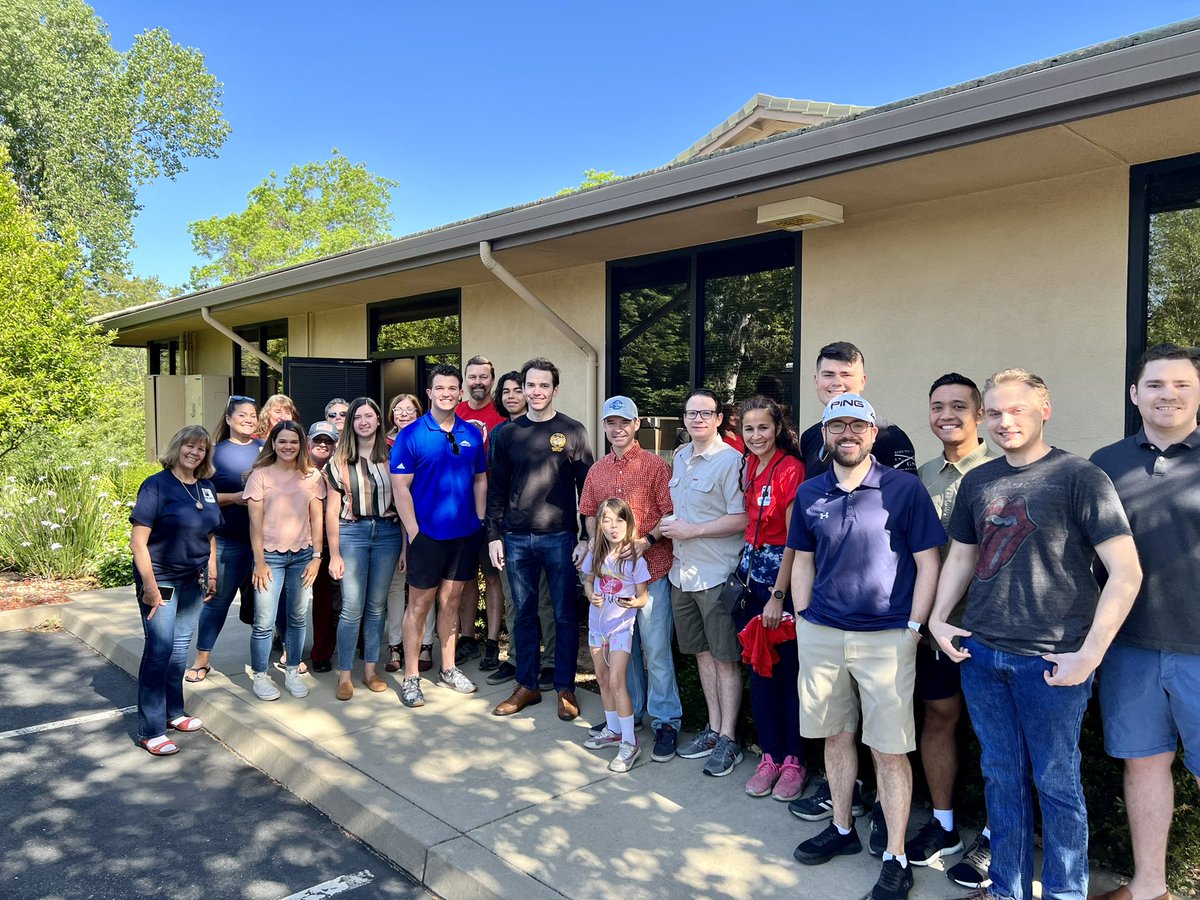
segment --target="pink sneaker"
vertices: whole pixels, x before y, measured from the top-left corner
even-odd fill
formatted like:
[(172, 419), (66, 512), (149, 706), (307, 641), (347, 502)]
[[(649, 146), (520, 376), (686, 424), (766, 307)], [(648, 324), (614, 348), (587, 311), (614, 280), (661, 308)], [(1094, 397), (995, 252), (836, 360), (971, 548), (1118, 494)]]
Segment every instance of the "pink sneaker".
[(770, 754), (764, 753), (754, 773), (745, 785), (745, 790), (748, 795), (755, 797), (763, 797), (771, 793), (772, 789), (780, 775), (780, 768), (773, 760)]
[(782, 764), (778, 779), (774, 786), (773, 799), (784, 802), (789, 802), (798, 798), (803, 794), (807, 780), (807, 774), (805, 766), (794, 756), (787, 756)]

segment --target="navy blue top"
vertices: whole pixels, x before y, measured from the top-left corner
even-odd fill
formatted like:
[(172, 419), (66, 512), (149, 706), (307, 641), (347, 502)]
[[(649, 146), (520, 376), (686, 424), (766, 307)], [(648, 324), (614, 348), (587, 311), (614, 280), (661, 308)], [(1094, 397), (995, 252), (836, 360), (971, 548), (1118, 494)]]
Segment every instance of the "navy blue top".
[(930, 496), (915, 475), (881, 465), (873, 456), (871, 466), (861, 484), (848, 493), (838, 486), (834, 469), (804, 482), (797, 491), (787, 545), (795, 550), (815, 553), (815, 575), (811, 603), (800, 615), (810, 622), (849, 631), (874, 631), (906, 627), (911, 614), (916, 575), (915, 553), (942, 545), (948, 539)]
[(452, 431), (443, 430), (429, 411), (397, 434), (390, 456), (390, 470), (392, 474), (413, 476), (410, 488), (419, 529), (429, 537), (439, 540), (451, 540), (466, 537), (479, 531), (482, 525), (474, 500), (475, 475), (487, 473), (484, 441), (478, 429), (455, 415)]
[[(135, 504), (130, 514), (130, 524), (150, 527), (148, 547), (156, 582), (171, 584), (177, 580), (194, 579), (206, 567), (210, 552), (210, 536), (222, 524), (222, 512), (217, 502), (214, 484), (206, 478), (186, 487), (170, 470), (163, 470), (147, 478), (140, 486)], [(141, 579), (135, 565), (134, 574), (136, 584), (140, 587)], [(197, 495), (204, 509), (196, 509)]]
[[(212, 480), (218, 493), (231, 493), (242, 494), (247, 476), (264, 443), (262, 439), (253, 439), (248, 444), (240, 445), (228, 440), (218, 443), (214, 449), (212, 462), (216, 471)], [(216, 529), (216, 534), (222, 538), (246, 543), (250, 542), (248, 510), (246, 506), (234, 504), (223, 507), (224, 524)]]

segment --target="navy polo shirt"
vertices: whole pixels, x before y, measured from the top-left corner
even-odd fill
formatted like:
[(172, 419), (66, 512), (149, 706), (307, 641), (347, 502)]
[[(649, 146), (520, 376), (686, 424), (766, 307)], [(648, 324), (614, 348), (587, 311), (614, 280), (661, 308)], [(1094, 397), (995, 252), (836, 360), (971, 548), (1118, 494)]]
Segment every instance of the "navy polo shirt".
[[(216, 488), (210, 480), (201, 479), (194, 485), (184, 486), (171, 471), (165, 469), (148, 477), (139, 488), (135, 504), (130, 513), (130, 524), (146, 526), (151, 529), (147, 544), (156, 581), (168, 584), (195, 578), (207, 565), (211, 549), (210, 536), (224, 521), (216, 497)], [(141, 584), (140, 572), (134, 567), (134, 583)], [(198, 501), (203, 509), (195, 508)]]
[(445, 431), (429, 412), (398, 433), (390, 455), (390, 470), (392, 474), (413, 476), (410, 488), (419, 529), (429, 537), (439, 540), (452, 540), (469, 536), (480, 530), (481, 521), (475, 505), (474, 492), (475, 475), (488, 471), (484, 441), (478, 429), (455, 415), (452, 431)]
[(880, 465), (872, 456), (871, 467), (860, 485), (848, 493), (838, 486), (833, 468), (803, 483), (796, 494), (788, 540), (790, 549), (815, 553), (815, 577), (810, 606), (800, 614), (809, 622), (849, 631), (874, 631), (906, 627), (911, 613), (916, 574), (914, 554), (943, 544), (948, 540), (930, 496), (915, 475)]

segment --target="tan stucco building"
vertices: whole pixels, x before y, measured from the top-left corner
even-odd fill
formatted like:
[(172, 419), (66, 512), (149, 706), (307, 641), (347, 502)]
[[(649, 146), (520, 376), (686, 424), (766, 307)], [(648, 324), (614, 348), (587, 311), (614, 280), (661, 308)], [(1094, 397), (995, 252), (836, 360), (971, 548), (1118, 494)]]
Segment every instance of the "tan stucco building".
[[(287, 389), (309, 412), (337, 393), (385, 395), (419, 386), (422, 365), (447, 356), (487, 355), (502, 372), (535, 355), (549, 356), (563, 371), (560, 407), (595, 429), (596, 403), (610, 392), (631, 392), (649, 415), (661, 416), (668, 444), (681, 390), (694, 383), (716, 384), (735, 400), (772, 383), (795, 408), (801, 428), (820, 412), (810, 381), (816, 348), (832, 340), (852, 340), (866, 352), (870, 399), (913, 436), (921, 460), (937, 452), (925, 424), (927, 385), (943, 372), (958, 370), (980, 381), (1004, 366), (1023, 365), (1046, 377), (1053, 394), (1052, 442), (1085, 454), (1125, 432), (1127, 367), (1146, 344), (1146, 233), (1164, 190), (1195, 180), (1200, 201), (1200, 26), (1194, 20), (878, 108), (805, 123), (757, 141), (692, 152), (681, 162), (576, 194), (550, 199), (103, 318), (122, 345), (151, 347), (151, 371), (204, 376), (211, 393), (268, 394), (279, 378), (223, 332), (229, 328), (263, 351), (287, 349)], [(762, 207), (784, 201), (841, 212), (840, 224), (784, 231)], [(148, 406), (150, 444), (157, 425), (214, 415), (209, 403), (184, 408), (165, 385)], [(459, 341), (413, 346), (411, 323), (452, 325), (458, 315)], [(489, 249), (496, 262), (569, 327), (554, 323), (484, 265)], [(743, 140), (746, 115), (729, 120)]]

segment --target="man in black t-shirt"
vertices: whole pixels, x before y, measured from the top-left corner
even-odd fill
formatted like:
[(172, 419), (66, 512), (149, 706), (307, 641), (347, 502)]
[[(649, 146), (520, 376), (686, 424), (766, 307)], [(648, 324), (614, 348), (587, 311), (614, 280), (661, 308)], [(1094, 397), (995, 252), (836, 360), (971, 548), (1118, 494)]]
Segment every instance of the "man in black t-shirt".
[(569, 722), (579, 714), (574, 692), (579, 639), (577, 604), (579, 589), (576, 566), (587, 554), (586, 532), (578, 514), (578, 497), (593, 459), (586, 431), (580, 423), (556, 411), (553, 404), (559, 388), (559, 370), (549, 360), (535, 358), (524, 365), (521, 374), (528, 412), (496, 432), (493, 438), (486, 521), (491, 563), (499, 570), (508, 567), (515, 617), (514, 642), (518, 661), (517, 684), (511, 696), (492, 711), (503, 717), (540, 702), (538, 620), (539, 583), (544, 571), (549, 587), (555, 614), (555, 682), (559, 718)]
[[(836, 397), (846, 393), (862, 395), (867, 381), (865, 370), (865, 355), (851, 342), (839, 341), (823, 346), (819, 352), (814, 382), (818, 397), (823, 407)], [(880, 465), (916, 474), (915, 450), (910, 439), (900, 427), (877, 416), (878, 434), (872, 454)], [(800, 448), (805, 467), (805, 479), (810, 479), (825, 472), (830, 466), (825, 454), (821, 422), (816, 422), (800, 435)]]
[[(1046, 444), (1043, 428), (1051, 413), (1049, 392), (1041, 378), (1019, 368), (993, 374), (984, 387), (984, 413), (989, 435), (1005, 456), (974, 468), (963, 477), (949, 525), (951, 542), (938, 587), (929, 629), (949, 658), (962, 664), (962, 688), (981, 748), (991, 832), (991, 895), (1010, 898), (1032, 898), (1034, 829), (1030, 770), (1040, 798), (1043, 820), (1044, 860), (1041, 876), (1044, 896), (1087, 897), (1087, 814), (1080, 777), (1079, 729), (1090, 696), (1093, 673), (1131, 607), (1142, 578), (1137, 553), (1121, 502), (1110, 480), (1096, 465)], [(946, 622), (969, 583), (970, 589), (961, 629)], [(1091, 572), (1097, 556), (1111, 575), (1102, 591)]]

